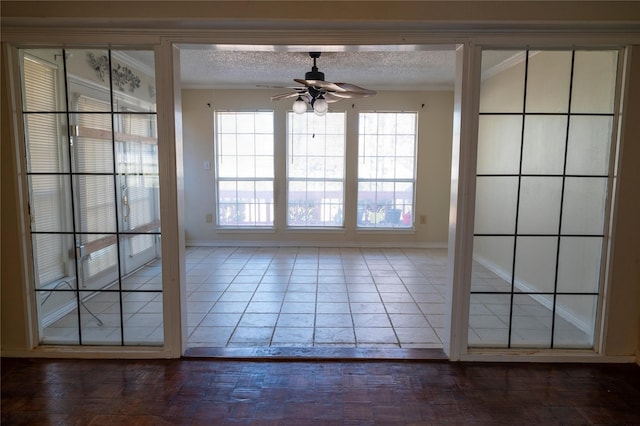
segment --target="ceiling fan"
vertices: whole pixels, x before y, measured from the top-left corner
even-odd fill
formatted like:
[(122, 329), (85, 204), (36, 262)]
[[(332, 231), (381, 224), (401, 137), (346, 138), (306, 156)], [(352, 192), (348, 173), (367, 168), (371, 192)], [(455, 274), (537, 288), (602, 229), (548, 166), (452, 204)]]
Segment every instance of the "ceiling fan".
[(305, 113), (310, 106), (316, 114), (322, 116), (328, 111), (328, 103), (336, 102), (343, 99), (360, 98), (375, 95), (375, 91), (363, 88), (350, 83), (336, 83), (325, 81), (325, 77), (324, 73), (319, 71), (315, 61), (320, 57), (321, 52), (310, 52), (309, 54), (313, 61), (313, 65), (311, 71), (305, 73), (305, 79), (294, 79), (294, 81), (303, 85), (302, 87), (288, 87), (295, 92), (276, 95), (271, 97), (272, 102), (273, 101), (296, 97), (293, 106), (293, 111), (299, 114)]

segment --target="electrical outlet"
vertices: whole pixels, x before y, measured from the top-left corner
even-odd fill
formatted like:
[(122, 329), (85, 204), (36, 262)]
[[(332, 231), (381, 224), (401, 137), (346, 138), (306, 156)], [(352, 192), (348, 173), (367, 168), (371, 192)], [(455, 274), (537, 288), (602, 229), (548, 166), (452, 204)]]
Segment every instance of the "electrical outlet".
[(213, 217), (211, 213), (207, 213), (209, 214), (206, 214), (206, 220), (205, 218), (206, 223), (212, 223), (213, 221)]
[(419, 222), (421, 225), (425, 225), (426, 224), (427, 216), (425, 215), (420, 215), (419, 218)]

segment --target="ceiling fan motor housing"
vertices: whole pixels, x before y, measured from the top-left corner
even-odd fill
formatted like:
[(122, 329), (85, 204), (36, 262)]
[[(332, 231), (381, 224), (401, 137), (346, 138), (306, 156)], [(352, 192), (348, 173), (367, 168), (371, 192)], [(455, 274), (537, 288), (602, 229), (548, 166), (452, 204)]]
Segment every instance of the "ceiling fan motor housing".
[(305, 79), (308, 80), (317, 80), (324, 81), (325, 76), (323, 72), (318, 71), (318, 69), (316, 65), (316, 59), (320, 56), (321, 52), (310, 52), (309, 54), (313, 59), (314, 62), (311, 71), (305, 73)]

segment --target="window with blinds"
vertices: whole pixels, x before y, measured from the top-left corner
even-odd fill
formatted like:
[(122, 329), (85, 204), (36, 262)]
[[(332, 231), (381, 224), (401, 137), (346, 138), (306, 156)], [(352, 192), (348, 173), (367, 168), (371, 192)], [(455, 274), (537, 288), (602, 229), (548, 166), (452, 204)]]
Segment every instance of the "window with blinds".
[(23, 102), (25, 110), (35, 112), (25, 116), (25, 134), (30, 193), (29, 198), (32, 222), (32, 231), (51, 232), (33, 235), (33, 246), (37, 287), (43, 287), (67, 276), (66, 263), (63, 254), (66, 248), (64, 235), (54, 233), (65, 230), (64, 213), (68, 178), (63, 175), (68, 169), (62, 142), (66, 138), (64, 121), (66, 116), (54, 112), (59, 110), (59, 101), (56, 65), (26, 55), (23, 62), (24, 96)]
[[(21, 49), (22, 100), (33, 257), (35, 276), (35, 300), (40, 343), (45, 344), (102, 345), (157, 345), (163, 342), (162, 286), (159, 242), (160, 238), (159, 186), (153, 57), (153, 51), (123, 52), (100, 50)], [(122, 87), (119, 78), (121, 69), (127, 69), (135, 78), (136, 85)], [(91, 64), (98, 60), (108, 68), (98, 70)], [(140, 303), (129, 303), (129, 297)]]

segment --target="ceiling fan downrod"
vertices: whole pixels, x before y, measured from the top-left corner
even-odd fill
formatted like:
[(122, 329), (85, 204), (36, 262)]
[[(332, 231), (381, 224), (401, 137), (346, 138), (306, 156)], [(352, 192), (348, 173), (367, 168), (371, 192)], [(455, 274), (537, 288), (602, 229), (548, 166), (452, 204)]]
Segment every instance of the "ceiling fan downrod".
[(309, 54), (312, 59), (313, 57), (313, 63), (312, 70), (308, 72), (305, 73), (305, 79), (308, 80), (317, 80), (324, 81), (325, 76), (323, 72), (318, 71), (318, 69), (316, 63), (317, 58), (319, 58), (321, 54), (321, 52), (310, 52)]

